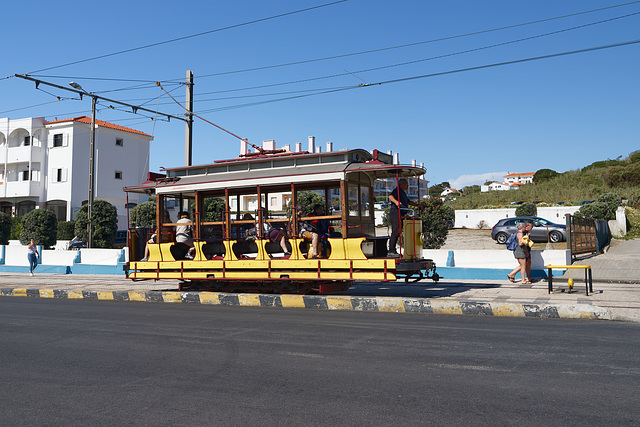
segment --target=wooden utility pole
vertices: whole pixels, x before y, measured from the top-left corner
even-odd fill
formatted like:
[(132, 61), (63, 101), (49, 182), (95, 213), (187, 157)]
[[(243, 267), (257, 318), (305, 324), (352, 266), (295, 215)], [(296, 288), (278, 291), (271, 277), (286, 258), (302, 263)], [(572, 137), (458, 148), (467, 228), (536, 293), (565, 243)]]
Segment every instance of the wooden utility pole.
[(192, 161), (193, 119), (193, 73), (191, 70), (187, 70), (186, 75), (186, 105), (185, 105), (187, 112), (185, 113), (186, 117), (185, 126), (185, 166), (192, 166)]

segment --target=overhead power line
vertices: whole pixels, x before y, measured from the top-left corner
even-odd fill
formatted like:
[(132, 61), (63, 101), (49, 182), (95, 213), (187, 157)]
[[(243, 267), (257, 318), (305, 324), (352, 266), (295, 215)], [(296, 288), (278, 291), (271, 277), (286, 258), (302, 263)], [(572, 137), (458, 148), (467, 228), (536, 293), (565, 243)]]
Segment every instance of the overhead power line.
[[(640, 0), (586, 11), (532, 21), (473, 32), (410, 43), (387, 47), (325, 57), (265, 66), (215, 73), (199, 75), (199, 79), (203, 78), (254, 71), (304, 64), (367, 54), (403, 48), (449, 40), (494, 32), (556, 20), (592, 13), (633, 4), (640, 3)], [(611, 19), (618, 19), (637, 14), (634, 13)], [(600, 22), (607, 22), (608, 20)]]
[[(553, 17), (516, 24), (439, 38), (368, 50), (325, 57), (264, 66), (223, 72), (200, 75), (198, 78), (203, 78), (230, 74), (239, 73), (297, 65), (366, 54), (438, 42), (488, 33), (562, 19), (640, 3), (640, 0), (629, 2)], [(74, 76), (46, 75), (34, 74), (39, 72), (64, 66), (64, 65), (28, 73), (36, 77), (45, 78), (62, 78), (76, 80), (99, 80), (108, 81), (131, 82), (149, 83), (155, 86), (156, 79), (151, 80), (98, 77)], [(145, 46), (115, 53), (108, 55), (114, 55), (147, 47)], [(159, 81), (163, 84), (167, 84), (171, 81), (176, 81), (182, 79), (168, 79)], [(316, 7), (324, 7), (335, 3), (330, 3)], [(168, 43), (179, 39), (159, 43)], [(201, 34), (194, 35), (185, 37), (195, 37)], [(97, 59), (102, 57), (87, 59), (90, 60)], [(224, 30), (220, 29), (211, 32)]]
[(288, 12), (257, 19), (216, 29), (176, 38), (128, 49), (71, 62), (55, 66), (45, 68), (27, 73), (28, 74), (32, 74), (50, 70), (78, 64), (136, 51), (171, 43), (197, 37), (222, 31), (241, 27), (257, 23), (292, 15), (309, 11), (346, 2), (347, 0), (338, 0), (332, 2)]
[(576, 54), (606, 49), (631, 45), (640, 43), (640, 39), (606, 45), (552, 54), (515, 60), (472, 67), (441, 72), (377, 82), (377, 83), (364, 84), (321, 92), (302, 95), (255, 102), (224, 107), (202, 111), (202, 113), (209, 113), (241, 108), (258, 105), (289, 100), (318, 95), (348, 90), (382, 85), (387, 84), (440, 76), (483, 69), (515, 64)]

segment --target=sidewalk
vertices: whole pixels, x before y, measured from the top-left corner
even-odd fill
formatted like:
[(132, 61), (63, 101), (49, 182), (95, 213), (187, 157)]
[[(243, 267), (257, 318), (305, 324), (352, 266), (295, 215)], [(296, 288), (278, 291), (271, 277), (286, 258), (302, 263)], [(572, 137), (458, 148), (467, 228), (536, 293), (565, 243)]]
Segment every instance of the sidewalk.
[[(614, 283), (635, 283), (640, 285), (640, 239), (632, 240), (613, 240), (611, 245), (606, 253), (592, 256), (576, 261), (573, 265), (591, 265), (594, 281), (604, 281)], [(584, 280), (584, 272), (575, 270), (568, 270), (563, 277), (567, 279), (570, 277), (577, 281)]]

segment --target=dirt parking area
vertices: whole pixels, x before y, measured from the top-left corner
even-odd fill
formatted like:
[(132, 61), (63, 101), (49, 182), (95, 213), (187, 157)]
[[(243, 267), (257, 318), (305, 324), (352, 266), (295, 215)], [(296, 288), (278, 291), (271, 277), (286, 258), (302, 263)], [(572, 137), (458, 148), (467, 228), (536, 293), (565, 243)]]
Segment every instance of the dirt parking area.
[[(480, 230), (476, 229), (450, 229), (444, 246), (439, 249), (448, 250), (459, 250), (463, 249), (476, 250), (498, 250), (502, 249), (506, 250), (505, 245), (499, 244), (491, 238), (491, 229)], [(390, 228), (380, 227), (376, 230), (376, 234), (380, 236), (388, 236), (391, 232)], [(566, 249), (566, 242), (552, 243), (553, 249)], [(544, 250), (548, 244), (544, 243), (535, 243), (532, 249), (540, 250)]]
[[(449, 231), (445, 244), (441, 249), (449, 250), (458, 249), (489, 250), (493, 250), (506, 249), (504, 245), (499, 244), (491, 238), (491, 230), (465, 229), (453, 229)], [(535, 243), (532, 249), (539, 250), (544, 250), (548, 244), (544, 243)], [(566, 242), (559, 242), (552, 245), (554, 249), (566, 249)]]

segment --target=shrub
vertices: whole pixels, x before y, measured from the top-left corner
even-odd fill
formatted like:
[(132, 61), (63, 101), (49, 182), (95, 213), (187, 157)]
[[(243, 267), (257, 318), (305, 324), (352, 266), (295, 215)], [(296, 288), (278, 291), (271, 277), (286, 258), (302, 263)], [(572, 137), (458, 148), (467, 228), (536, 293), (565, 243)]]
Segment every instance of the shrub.
[(389, 215), (391, 207), (389, 206), (385, 208), (382, 215), (382, 225), (387, 227), (390, 226)]
[(537, 216), (537, 207), (535, 203), (530, 202), (526, 202), (521, 204), (516, 208), (515, 215), (518, 216)]
[(421, 208), (422, 228), (424, 238), (423, 243), (424, 248), (431, 249), (438, 249), (444, 245), (448, 233), (447, 214), (447, 210), (442, 208), (444, 205), (441, 199), (432, 198), (430, 199), (423, 199), (418, 202)]
[[(115, 206), (103, 200), (96, 200), (93, 204), (92, 216), (93, 228), (93, 246), (100, 248), (110, 248), (113, 244), (115, 240), (117, 228), (117, 210)], [(84, 204), (76, 216), (75, 233), (83, 241), (87, 241), (87, 232), (88, 218), (87, 213), (88, 207)]]
[(36, 244), (41, 245), (47, 248), (54, 246), (56, 242), (57, 228), (57, 218), (53, 212), (45, 209), (34, 209), (23, 216), (22, 224), (22, 228), (20, 232), (19, 239), (22, 245), (27, 245), (32, 237), (35, 240)]
[(604, 202), (597, 201), (592, 203), (584, 205), (577, 211), (575, 215), (577, 216), (596, 219), (607, 220), (615, 219), (615, 215), (613, 215), (610, 208), (608, 204)]
[(75, 236), (75, 221), (62, 221), (57, 223), (57, 240), (72, 240)]
[(489, 226), (486, 221), (482, 220), (477, 224), (477, 228), (483, 230), (481, 229), (485, 229), (489, 228)]
[(605, 193), (598, 197), (597, 201), (602, 202), (607, 204), (614, 218), (615, 218), (615, 213), (617, 209), (622, 203), (621, 198), (615, 193), (611, 192), (609, 193)]
[(604, 179), (607, 184), (613, 187), (635, 186), (640, 185), (640, 164), (635, 164), (635, 163), (626, 167), (618, 166), (609, 168), (604, 175)]
[(9, 243), (9, 239), (11, 234), (12, 226), (12, 218), (7, 215), (1, 212), (0, 213), (0, 245), (6, 245)]

